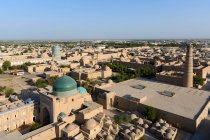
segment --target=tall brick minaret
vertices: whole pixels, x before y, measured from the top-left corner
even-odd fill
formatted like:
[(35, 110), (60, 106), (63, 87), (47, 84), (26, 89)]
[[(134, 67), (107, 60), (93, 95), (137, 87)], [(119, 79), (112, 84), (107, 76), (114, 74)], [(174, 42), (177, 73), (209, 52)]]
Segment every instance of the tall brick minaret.
[(184, 87), (193, 87), (193, 49), (191, 45), (188, 45), (187, 47), (186, 60), (184, 68), (183, 84)]

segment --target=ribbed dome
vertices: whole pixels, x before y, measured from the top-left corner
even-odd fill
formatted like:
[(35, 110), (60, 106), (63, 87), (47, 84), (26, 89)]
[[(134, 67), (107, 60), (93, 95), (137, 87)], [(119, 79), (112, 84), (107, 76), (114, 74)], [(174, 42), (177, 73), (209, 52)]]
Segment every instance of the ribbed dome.
[(59, 78), (54, 82), (53, 87), (53, 94), (56, 96), (68, 96), (72, 94), (72, 93), (76, 93), (77, 91), (77, 84), (75, 80), (70, 77), (65, 75), (66, 76), (63, 76)]
[(85, 127), (90, 130), (94, 128), (95, 126), (96, 128), (97, 123), (94, 119), (90, 119), (85, 123)]

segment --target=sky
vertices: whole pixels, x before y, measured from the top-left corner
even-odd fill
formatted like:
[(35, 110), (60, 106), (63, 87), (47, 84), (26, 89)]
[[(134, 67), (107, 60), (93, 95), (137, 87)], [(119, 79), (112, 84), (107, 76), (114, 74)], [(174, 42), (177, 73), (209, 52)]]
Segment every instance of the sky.
[(210, 0), (0, 0), (0, 40), (63, 40), (86, 39), (210, 39)]

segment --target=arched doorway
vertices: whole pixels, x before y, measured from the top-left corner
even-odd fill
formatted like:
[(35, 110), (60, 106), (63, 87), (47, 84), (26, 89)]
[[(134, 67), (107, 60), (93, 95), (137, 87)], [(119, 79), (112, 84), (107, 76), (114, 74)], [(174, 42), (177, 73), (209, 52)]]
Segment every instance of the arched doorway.
[(45, 108), (47, 107), (43, 108), (43, 124), (45, 125), (50, 124), (50, 114), (47, 108)]

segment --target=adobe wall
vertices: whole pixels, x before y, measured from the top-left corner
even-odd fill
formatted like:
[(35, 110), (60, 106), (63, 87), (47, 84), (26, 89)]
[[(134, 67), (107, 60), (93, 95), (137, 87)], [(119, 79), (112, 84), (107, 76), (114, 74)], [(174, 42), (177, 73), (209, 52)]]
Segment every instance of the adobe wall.
[(165, 75), (156, 74), (156, 76), (157, 80), (163, 82), (174, 85), (183, 86), (183, 78), (181, 77), (176, 77)]

